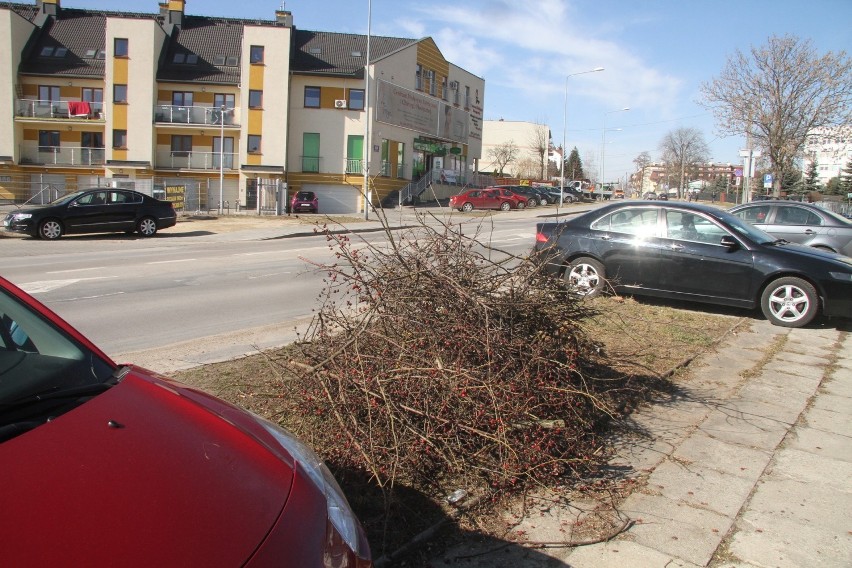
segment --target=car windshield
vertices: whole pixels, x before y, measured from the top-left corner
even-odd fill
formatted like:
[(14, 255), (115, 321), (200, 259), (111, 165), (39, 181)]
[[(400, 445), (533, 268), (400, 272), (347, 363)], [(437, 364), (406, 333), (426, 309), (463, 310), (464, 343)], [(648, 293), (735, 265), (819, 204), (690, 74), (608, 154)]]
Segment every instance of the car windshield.
[(112, 376), (114, 370), (111, 365), (7, 290), (0, 288), (0, 427), (7, 422), (9, 407), (34, 396), (60, 392), (70, 388), (83, 388), (104, 383)]

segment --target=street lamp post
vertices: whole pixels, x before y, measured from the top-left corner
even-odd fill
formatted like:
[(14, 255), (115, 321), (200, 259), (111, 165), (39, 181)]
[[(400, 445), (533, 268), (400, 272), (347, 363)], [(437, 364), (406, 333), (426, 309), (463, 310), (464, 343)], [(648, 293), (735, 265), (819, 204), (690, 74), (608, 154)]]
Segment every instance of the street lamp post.
[[(604, 112), (604, 124), (602, 132), (601, 164), (601, 173), (600, 175), (601, 191), (603, 191), (603, 185), (605, 182), (605, 148), (606, 140), (605, 142), (606, 126), (606, 118), (608, 114), (619, 112), (629, 111), (630, 110), (629, 106), (612, 111)], [(615, 131), (620, 131), (620, 128), (616, 129), (611, 129)]]
[(573, 76), (590, 73), (604, 71), (604, 67), (598, 67), (593, 69), (585, 71), (570, 74), (566, 76), (565, 87), (565, 94), (563, 116), (563, 131), (562, 150), (560, 174), (560, 196), (559, 205), (562, 206), (564, 198), (564, 167), (565, 163), (567, 122), (568, 90), (568, 79)]

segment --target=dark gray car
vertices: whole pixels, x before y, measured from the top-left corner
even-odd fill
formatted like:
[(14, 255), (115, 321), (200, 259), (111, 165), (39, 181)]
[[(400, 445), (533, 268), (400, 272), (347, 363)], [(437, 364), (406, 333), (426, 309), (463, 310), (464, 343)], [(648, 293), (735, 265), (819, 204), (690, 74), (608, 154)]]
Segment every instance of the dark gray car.
[(812, 204), (779, 200), (765, 200), (735, 207), (730, 210), (732, 214), (774, 236), (788, 241), (839, 253), (852, 257), (852, 222), (837, 214)]

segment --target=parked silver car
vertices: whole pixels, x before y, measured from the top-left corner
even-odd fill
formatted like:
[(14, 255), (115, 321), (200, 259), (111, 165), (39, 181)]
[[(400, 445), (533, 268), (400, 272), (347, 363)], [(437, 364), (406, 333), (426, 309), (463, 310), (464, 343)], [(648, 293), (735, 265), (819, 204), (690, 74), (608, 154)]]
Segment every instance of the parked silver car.
[(730, 210), (732, 214), (774, 236), (788, 241), (852, 256), (852, 221), (825, 209), (811, 204), (779, 200), (763, 200), (734, 207)]

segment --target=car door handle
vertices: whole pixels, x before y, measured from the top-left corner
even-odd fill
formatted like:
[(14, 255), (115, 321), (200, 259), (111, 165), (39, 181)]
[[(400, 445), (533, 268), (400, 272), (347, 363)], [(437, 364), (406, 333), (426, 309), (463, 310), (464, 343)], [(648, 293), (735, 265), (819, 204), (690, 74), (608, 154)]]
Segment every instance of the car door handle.
[(806, 229), (804, 232), (805, 234), (810, 235), (816, 234), (816, 231), (815, 231), (811, 229)]

